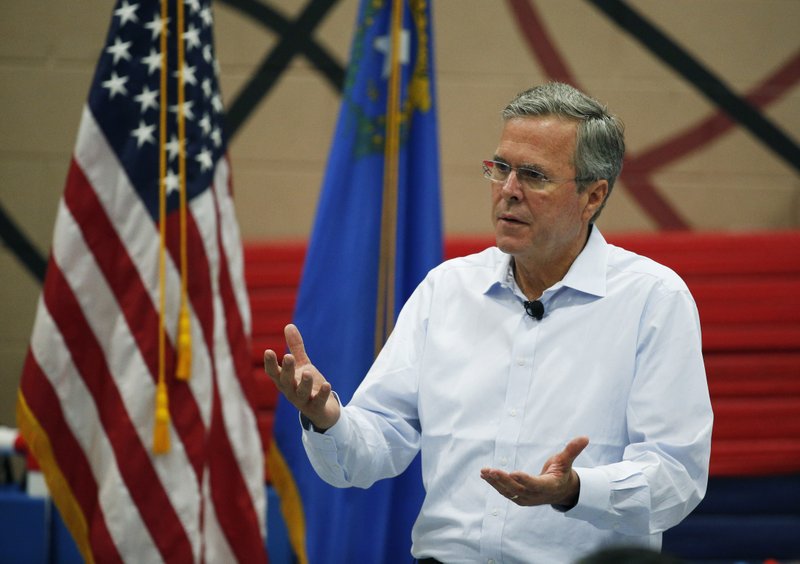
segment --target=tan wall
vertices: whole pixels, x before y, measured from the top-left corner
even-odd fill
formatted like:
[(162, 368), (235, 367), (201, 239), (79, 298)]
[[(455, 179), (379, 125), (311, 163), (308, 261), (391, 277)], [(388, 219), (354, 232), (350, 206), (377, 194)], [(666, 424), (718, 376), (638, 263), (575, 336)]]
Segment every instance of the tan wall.
[[(63, 186), (82, 108), (109, 22), (110, 0), (3, 0), (0, 35), (0, 203), (42, 253), (49, 249), (55, 211)], [(493, 152), (499, 131), (499, 110), (516, 91), (548, 79), (539, 61), (533, 56), (507, 2), (496, 0), (437, 0), (434, 11), (445, 229), (449, 235), (490, 233), (486, 188), (477, 163)], [(306, 238), (308, 234), (338, 109), (339, 96), (305, 59), (296, 57), (290, 68), (246, 122), (230, 145), (241, 230), (246, 239)], [(587, 2), (568, 0), (529, 0), (544, 21), (554, 44), (580, 85), (605, 102), (626, 122), (629, 153), (638, 156), (718, 111), (698, 91)], [(800, 227), (800, 182), (796, 171), (742, 127), (737, 127), (665, 167), (652, 177), (657, 191), (695, 229), (779, 229)], [(800, 2), (789, 0), (635, 0), (627, 3), (664, 31), (739, 94), (743, 96), (790, 59), (800, 55)], [(40, 286), (5, 247), (0, 254), (0, 424), (13, 425), (14, 396), (33, 321)], [(227, 5), (215, 3), (217, 43), (225, 101), (230, 103), (280, 37)], [(358, 1), (340, 0), (313, 35), (340, 63), (346, 62)], [(654, 230), (659, 224), (633, 200), (621, 182), (599, 224), (606, 231)], [(796, 70), (787, 93), (764, 109), (764, 114), (797, 144), (800, 140), (800, 89)], [(306, 2), (261, 0), (293, 19)]]

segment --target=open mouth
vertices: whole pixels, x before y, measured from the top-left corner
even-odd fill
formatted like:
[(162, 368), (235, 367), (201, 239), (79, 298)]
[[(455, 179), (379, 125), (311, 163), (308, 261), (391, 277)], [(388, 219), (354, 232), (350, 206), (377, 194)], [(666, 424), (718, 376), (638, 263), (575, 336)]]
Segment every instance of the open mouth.
[(512, 216), (508, 216), (504, 215), (499, 217), (499, 220), (505, 223), (516, 225), (525, 225), (526, 223)]

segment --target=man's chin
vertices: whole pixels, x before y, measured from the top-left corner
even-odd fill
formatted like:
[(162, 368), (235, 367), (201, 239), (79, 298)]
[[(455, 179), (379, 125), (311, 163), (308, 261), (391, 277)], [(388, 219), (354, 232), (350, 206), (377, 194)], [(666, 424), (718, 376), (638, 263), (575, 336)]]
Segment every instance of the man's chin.
[(516, 254), (520, 251), (521, 243), (520, 241), (512, 239), (506, 236), (496, 235), (495, 240), (495, 245), (504, 253), (512, 255)]

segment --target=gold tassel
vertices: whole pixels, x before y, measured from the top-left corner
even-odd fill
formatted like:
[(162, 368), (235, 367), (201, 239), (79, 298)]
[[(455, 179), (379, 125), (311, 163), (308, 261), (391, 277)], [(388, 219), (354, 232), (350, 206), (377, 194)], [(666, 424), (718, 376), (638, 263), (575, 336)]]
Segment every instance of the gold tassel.
[(191, 326), (188, 308), (185, 304), (181, 307), (179, 319), (177, 341), (178, 353), (176, 377), (180, 380), (184, 381), (189, 379), (191, 375), (192, 349)]
[(168, 452), (170, 448), (169, 423), (168, 397), (165, 382), (161, 380), (157, 384), (156, 399), (155, 418), (153, 440), (153, 450), (154, 454), (163, 454)]

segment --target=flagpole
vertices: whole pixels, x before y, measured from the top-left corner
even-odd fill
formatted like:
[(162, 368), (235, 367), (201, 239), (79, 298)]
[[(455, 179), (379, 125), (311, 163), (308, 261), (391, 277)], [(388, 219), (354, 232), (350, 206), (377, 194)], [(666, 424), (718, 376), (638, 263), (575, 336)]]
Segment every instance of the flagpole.
[(399, 58), (400, 54), (400, 37), (402, 29), (402, 16), (403, 0), (392, 0), (390, 43), (390, 72), (387, 99), (386, 128), (384, 155), (384, 174), (382, 208), (381, 235), (374, 349), (376, 357), (394, 326), (395, 279), (395, 268), (397, 225), (398, 178), (400, 133), (400, 97), (401, 82)]

